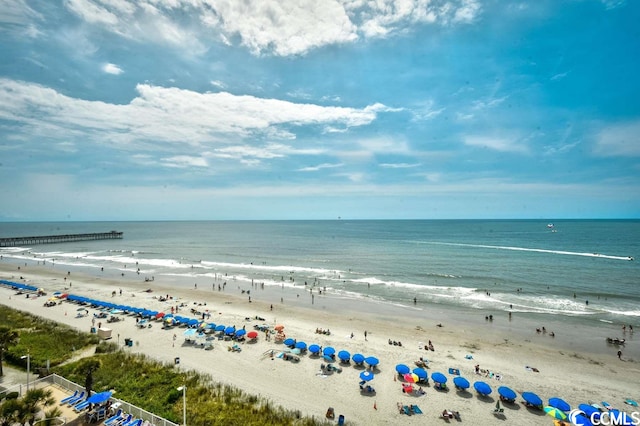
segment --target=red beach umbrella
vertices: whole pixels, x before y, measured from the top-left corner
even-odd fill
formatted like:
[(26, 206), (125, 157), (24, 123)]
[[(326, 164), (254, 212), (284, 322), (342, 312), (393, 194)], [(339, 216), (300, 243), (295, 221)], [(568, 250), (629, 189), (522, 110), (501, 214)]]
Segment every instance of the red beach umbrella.
[(164, 312), (160, 312), (156, 314), (155, 317), (157, 319), (163, 318), (165, 315), (165, 313)]
[(255, 331), (251, 331), (247, 333), (247, 337), (250, 339), (254, 339), (258, 337), (258, 333)]

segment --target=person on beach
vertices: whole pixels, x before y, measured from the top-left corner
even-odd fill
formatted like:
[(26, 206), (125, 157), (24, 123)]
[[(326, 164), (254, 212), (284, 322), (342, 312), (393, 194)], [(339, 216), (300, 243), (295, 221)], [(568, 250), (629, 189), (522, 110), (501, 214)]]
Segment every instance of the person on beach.
[(621, 359), (622, 353), (622, 351), (620, 350), (618, 350), (617, 355), (619, 359)]
[(365, 329), (364, 334), (365, 341), (367, 341), (367, 332)]

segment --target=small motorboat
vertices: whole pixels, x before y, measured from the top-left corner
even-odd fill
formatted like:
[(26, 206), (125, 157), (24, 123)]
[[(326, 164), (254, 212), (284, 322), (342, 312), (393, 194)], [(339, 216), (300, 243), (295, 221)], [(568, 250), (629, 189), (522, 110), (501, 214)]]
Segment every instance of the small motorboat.
[(607, 337), (606, 341), (608, 342), (606, 343), (617, 345), (624, 345), (626, 340), (626, 339), (615, 338)]

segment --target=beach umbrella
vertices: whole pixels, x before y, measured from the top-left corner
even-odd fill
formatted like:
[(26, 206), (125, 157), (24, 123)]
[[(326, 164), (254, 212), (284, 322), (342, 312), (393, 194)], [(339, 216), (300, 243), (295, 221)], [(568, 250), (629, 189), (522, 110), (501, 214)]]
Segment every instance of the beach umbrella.
[(366, 370), (367, 371), (362, 371), (359, 376), (362, 380), (367, 381), (373, 380), (373, 379), (375, 376), (373, 372)]
[(235, 332), (235, 327), (229, 326), (224, 329), (225, 334), (228, 335), (233, 335)]
[(226, 327), (225, 326), (225, 325), (220, 324), (215, 327), (215, 331), (219, 332), (224, 331)]
[(196, 330), (194, 329), (188, 329), (183, 332), (184, 337), (189, 338), (195, 336), (196, 332)]
[(499, 386), (498, 391), (499, 395), (505, 399), (510, 401), (514, 401), (515, 400), (517, 396), (515, 392), (516, 391), (514, 391), (508, 387), (504, 386)]
[(349, 352), (345, 350), (342, 350), (338, 352), (338, 357), (340, 360), (344, 362), (348, 362), (349, 361), (351, 356)]
[(196, 326), (199, 324), (199, 320), (197, 319), (190, 319), (189, 321), (188, 319), (187, 325), (191, 327)]
[(609, 412), (609, 418), (614, 421), (613, 424), (623, 426), (630, 426), (635, 425), (633, 418), (626, 413), (621, 411), (617, 409), (611, 409)]
[(307, 349), (307, 344), (303, 341), (299, 341), (295, 343), (295, 348), (300, 350), (303, 351)]
[(558, 408), (559, 410), (567, 412), (571, 410), (570, 406), (567, 402), (562, 399), (558, 397), (554, 397), (549, 399), (549, 403), (548, 405), (555, 408)]
[(523, 399), (529, 404), (536, 407), (540, 407), (544, 404), (543, 403), (540, 397), (536, 394), (532, 392), (523, 392), (522, 395)]
[(256, 331), (251, 331), (247, 333), (247, 337), (250, 339), (254, 339), (258, 337), (258, 332)]
[(370, 366), (373, 367), (378, 365), (379, 363), (379, 362), (378, 358), (371, 356), (368, 357), (363, 360)]
[(112, 391), (105, 391), (103, 392), (97, 393), (89, 397), (86, 401), (93, 404), (99, 404), (110, 399), (112, 395)]
[(274, 328), (276, 331), (280, 331), (284, 329), (284, 325), (280, 324), (279, 324), (274, 327)]
[(447, 381), (447, 377), (443, 374), (439, 372), (433, 372), (431, 376), (432, 380), (437, 383), (446, 383)]
[(414, 374), (417, 375), (420, 380), (424, 380), (427, 379), (428, 375), (427, 371), (422, 368), (414, 368), (413, 371)]
[(318, 354), (321, 350), (320, 346), (316, 344), (311, 344), (308, 348), (309, 351), (313, 354)]
[(240, 329), (235, 332), (235, 336), (237, 337), (241, 337), (243, 336), (247, 333), (244, 329)]
[(360, 364), (364, 362), (365, 358), (362, 354), (357, 353), (352, 356), (352, 360), (357, 364)]
[(404, 364), (397, 364), (395, 368), (398, 374), (403, 375), (410, 373), (410, 367)]
[[(579, 410), (583, 411), (587, 417), (597, 419), (600, 417), (600, 410), (593, 406), (588, 404), (581, 404), (578, 406)], [(594, 417), (593, 414), (597, 414)]]
[(331, 356), (327, 355), (323, 355), (323, 358), (326, 362), (331, 363), (335, 361)]
[(415, 374), (411, 373), (407, 373), (403, 375), (403, 377), (404, 381), (408, 383), (416, 383), (419, 381), (419, 377)]
[(323, 350), (323, 355), (327, 355), (330, 356), (335, 354), (335, 349), (332, 347), (325, 347)]
[(567, 415), (561, 410), (557, 408), (549, 406), (545, 406), (543, 409), (545, 413), (552, 417), (553, 418), (559, 420), (563, 420), (567, 419)]
[(458, 388), (463, 389), (468, 389), (470, 385), (469, 381), (465, 378), (460, 376), (456, 376), (453, 380), (454, 385)]
[(490, 386), (490, 385), (485, 382), (481, 381), (478, 381), (474, 382), (474, 388), (479, 394), (483, 395), (487, 395), (491, 394), (492, 390)]
[(294, 346), (296, 342), (295, 339), (291, 338), (286, 338), (283, 342), (284, 345), (287, 346)]
[(206, 328), (211, 330), (215, 330), (216, 324), (214, 323), (208, 323), (206, 326)]

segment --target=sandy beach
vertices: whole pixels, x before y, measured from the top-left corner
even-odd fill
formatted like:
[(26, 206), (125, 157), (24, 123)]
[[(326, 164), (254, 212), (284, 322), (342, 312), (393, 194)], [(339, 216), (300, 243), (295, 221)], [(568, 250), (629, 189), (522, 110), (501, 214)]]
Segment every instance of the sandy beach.
[[(341, 414), (352, 424), (434, 424), (458, 421), (438, 419), (445, 408), (459, 413), (463, 423), (482, 425), (509, 423), (523, 425), (553, 424), (553, 419), (540, 411), (528, 409), (522, 403), (521, 392), (536, 392), (545, 402), (552, 397), (561, 397), (575, 408), (579, 403), (608, 401), (615, 407), (631, 413), (631, 408), (623, 403), (627, 398), (640, 400), (640, 370), (638, 362), (624, 357), (620, 360), (607, 354), (570, 351), (563, 346), (555, 347), (550, 337), (542, 339), (533, 331), (516, 338), (494, 329), (488, 330), (484, 323), (461, 325), (442, 316), (436, 321), (413, 318), (410, 310), (378, 312), (372, 300), (366, 309), (349, 309), (348, 304), (324, 300), (325, 309), (295, 302), (299, 296), (287, 295), (286, 303), (273, 302), (275, 296), (250, 298), (239, 291), (217, 291), (211, 288), (175, 288), (157, 281), (152, 283), (114, 277), (97, 277), (32, 265), (20, 268), (5, 260), (0, 265), (0, 278), (42, 287), (49, 295), (41, 297), (26, 297), (6, 288), (0, 288), (0, 303), (88, 331), (92, 328), (93, 309), (83, 318), (76, 318), (77, 305), (67, 302), (47, 308), (42, 305), (56, 291), (166, 312), (178, 306), (180, 314), (192, 317), (191, 308), (211, 316), (207, 321), (253, 330), (255, 325), (283, 325), (286, 335), (299, 341), (377, 357), (380, 363), (370, 384), (376, 394), (361, 393), (358, 384), (363, 367), (335, 362), (342, 371), (329, 374), (321, 370), (324, 359), (301, 354), (297, 363), (266, 355), (271, 349), (277, 354), (285, 348), (280, 342), (266, 341), (262, 332), (255, 343), (240, 343), (241, 352), (228, 351), (231, 342), (215, 340), (211, 351), (184, 341), (184, 328), (163, 329), (161, 321), (153, 321), (148, 328), (137, 327), (135, 317), (123, 315), (123, 321), (108, 324), (102, 319), (102, 326), (112, 328), (112, 340), (123, 346), (125, 338), (133, 339), (134, 345), (123, 349), (142, 353), (171, 365), (179, 358), (176, 368), (197, 370), (210, 375), (217, 381), (232, 384), (250, 393), (259, 395), (287, 408), (300, 410), (303, 414), (323, 419), (328, 407), (333, 407), (337, 416)], [(436, 390), (430, 378), (423, 395), (402, 393), (403, 380), (395, 371), (396, 364), (405, 364), (413, 369), (421, 356), (429, 360), (427, 372), (441, 372), (447, 376), (449, 388), (446, 392)], [(518, 392), (517, 404), (504, 404), (504, 413), (493, 414), (499, 386), (507, 386)], [(456, 369), (473, 384), (467, 393), (454, 389), (449, 369)], [(494, 392), (481, 398), (472, 387), (476, 380), (486, 381)], [(398, 404), (419, 406), (423, 414), (409, 416), (399, 413)], [(330, 335), (315, 333), (318, 328), (331, 331)], [(433, 342), (434, 350), (425, 350), (425, 342)], [(169, 301), (160, 301), (160, 297), (168, 295)], [(403, 345), (389, 344), (390, 339)], [(474, 372), (478, 364), (481, 374)]]

